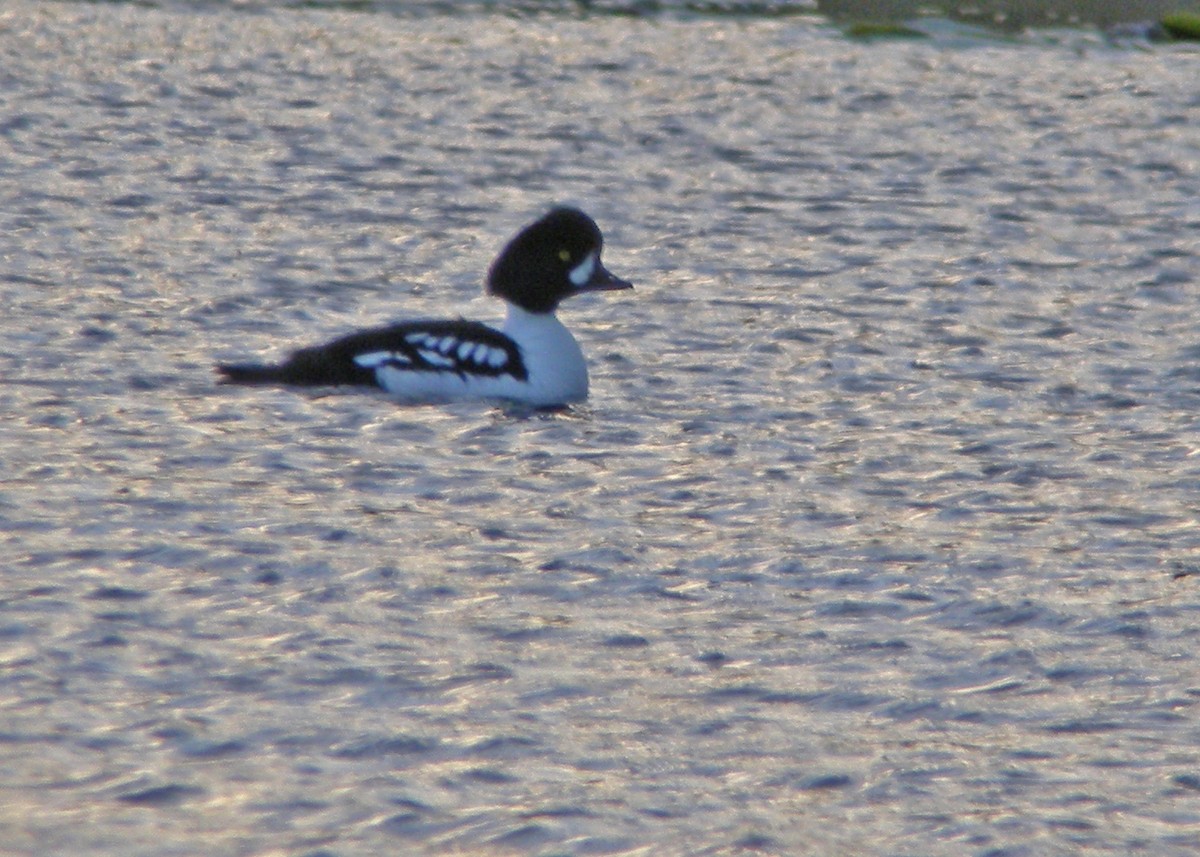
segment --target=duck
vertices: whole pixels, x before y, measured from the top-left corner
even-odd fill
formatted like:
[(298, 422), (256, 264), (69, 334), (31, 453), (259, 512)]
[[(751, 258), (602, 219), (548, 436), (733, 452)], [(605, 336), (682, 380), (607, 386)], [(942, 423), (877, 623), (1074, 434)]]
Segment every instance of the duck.
[(505, 317), (499, 328), (467, 319), (417, 319), (354, 332), (323, 344), (301, 348), (279, 363), (220, 363), (216, 368), (224, 384), (301, 386), (351, 386), (379, 388), (406, 403), (433, 403), (464, 400), (501, 400), (541, 407), (563, 406), (585, 400), (589, 393), (588, 367), (579, 343), (556, 315), (561, 302), (583, 293), (633, 289), (633, 284), (612, 274), (602, 262), (603, 236), (594, 219), (576, 207), (558, 206), (524, 228), (506, 244), (487, 270), (485, 292), (505, 302)]

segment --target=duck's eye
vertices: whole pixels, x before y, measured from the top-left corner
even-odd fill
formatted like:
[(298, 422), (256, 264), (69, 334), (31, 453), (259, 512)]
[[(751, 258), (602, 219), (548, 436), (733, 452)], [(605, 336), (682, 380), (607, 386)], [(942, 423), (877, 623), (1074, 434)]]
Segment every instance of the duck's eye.
[(571, 254), (569, 250), (565, 249), (561, 249), (558, 253), (558, 258), (565, 263), (571, 260)]

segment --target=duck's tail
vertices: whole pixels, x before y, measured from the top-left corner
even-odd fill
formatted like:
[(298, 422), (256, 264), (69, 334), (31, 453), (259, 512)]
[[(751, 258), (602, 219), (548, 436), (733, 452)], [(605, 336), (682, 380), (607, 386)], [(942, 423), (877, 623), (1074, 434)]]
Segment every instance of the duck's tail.
[(218, 364), (216, 368), (221, 377), (219, 382), (230, 384), (276, 384), (294, 382), (285, 366), (265, 364)]

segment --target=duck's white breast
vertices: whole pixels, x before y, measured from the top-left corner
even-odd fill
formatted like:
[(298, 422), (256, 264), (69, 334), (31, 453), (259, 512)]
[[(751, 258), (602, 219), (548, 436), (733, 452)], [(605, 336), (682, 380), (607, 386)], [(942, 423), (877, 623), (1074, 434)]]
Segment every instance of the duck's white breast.
[(581, 401), (588, 396), (588, 372), (582, 350), (569, 330), (551, 313), (532, 313), (510, 305), (502, 331), (514, 340), (519, 347), (528, 372), (528, 394), (523, 398), (528, 401), (547, 404)]

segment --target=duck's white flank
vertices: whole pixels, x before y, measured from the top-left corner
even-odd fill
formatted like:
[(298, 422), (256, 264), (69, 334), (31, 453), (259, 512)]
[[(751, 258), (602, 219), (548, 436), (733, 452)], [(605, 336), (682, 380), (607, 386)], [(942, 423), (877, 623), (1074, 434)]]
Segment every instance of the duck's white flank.
[(535, 405), (550, 405), (580, 401), (587, 398), (589, 385), (587, 367), (581, 348), (571, 333), (553, 313), (532, 313), (510, 304), (501, 331), (514, 341), (519, 350), (528, 373), (526, 381), (506, 374), (492, 377), (450, 371), (438, 372), (415, 372), (371, 358), (393, 356), (389, 354), (362, 355), (357, 362), (376, 368), (379, 384), (395, 396), (412, 401), (449, 401), (461, 399), (502, 399), (523, 401)]

